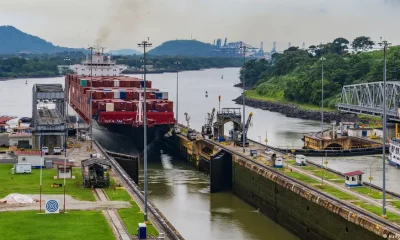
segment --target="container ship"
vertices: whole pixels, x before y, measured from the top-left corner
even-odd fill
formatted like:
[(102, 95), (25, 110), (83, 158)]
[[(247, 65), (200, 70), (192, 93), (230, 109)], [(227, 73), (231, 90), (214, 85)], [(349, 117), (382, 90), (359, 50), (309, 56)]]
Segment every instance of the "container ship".
[[(144, 124), (147, 124), (147, 134), (148, 144), (163, 136), (174, 126), (175, 122), (173, 107), (173, 102), (168, 100), (168, 92), (163, 92), (158, 89), (152, 87), (152, 81), (146, 81), (146, 114), (144, 111), (144, 80), (138, 78), (127, 76), (123, 76), (120, 74), (124, 67), (119, 65), (108, 56), (106, 57), (103, 53), (96, 51), (92, 56), (91, 62), (87, 56), (85, 61), (72, 67), (75, 73), (67, 75), (65, 79), (65, 87), (67, 91), (67, 96), (69, 104), (86, 123), (92, 123), (94, 128), (97, 128), (126, 135), (130, 138), (139, 150), (143, 150)], [(92, 99), (92, 118), (90, 112), (90, 102)], [(144, 123), (144, 113), (147, 117), (147, 122)]]

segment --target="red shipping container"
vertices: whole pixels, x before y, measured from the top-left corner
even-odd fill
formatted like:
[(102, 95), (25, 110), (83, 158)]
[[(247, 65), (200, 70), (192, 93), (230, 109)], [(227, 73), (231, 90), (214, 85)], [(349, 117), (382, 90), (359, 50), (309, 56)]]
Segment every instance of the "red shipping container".
[(140, 88), (141, 86), (140, 81), (131, 81), (131, 83), (130, 87)]
[(133, 111), (134, 107), (132, 106), (134, 105), (133, 102), (127, 101), (125, 103), (125, 109), (123, 110), (129, 111)]
[(95, 99), (102, 99), (102, 92), (98, 91), (96, 91), (95, 94)]
[(106, 109), (106, 103), (104, 102), (99, 102), (98, 105), (98, 109), (101, 111), (105, 111)]
[(154, 110), (154, 102), (151, 101), (147, 102), (146, 100), (146, 109), (147, 107), (146, 111), (149, 111)]
[(132, 92), (132, 97), (133, 95), (132, 100), (139, 100), (139, 92), (134, 92), (136, 91)]
[(118, 111), (125, 110), (125, 101), (114, 101), (114, 109)]
[(114, 92), (110, 91), (112, 92), (106, 92), (107, 99), (114, 99)]
[(156, 95), (154, 94), (150, 94), (149, 97), (149, 99), (156, 99)]

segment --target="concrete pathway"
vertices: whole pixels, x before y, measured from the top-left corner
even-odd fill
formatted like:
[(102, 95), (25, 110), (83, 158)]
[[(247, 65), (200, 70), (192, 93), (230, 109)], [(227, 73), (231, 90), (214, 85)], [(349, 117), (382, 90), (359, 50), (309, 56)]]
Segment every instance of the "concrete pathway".
[[(65, 206), (66, 210), (102, 210), (113, 209), (128, 208), (132, 207), (129, 202), (119, 201), (105, 201), (101, 202), (83, 201), (77, 200), (70, 196), (71, 195), (66, 195), (66, 204)], [(11, 211), (39, 210), (40, 206), (39, 202), (31, 204), (0, 204), (0, 212)], [(64, 195), (42, 195), (42, 211), (44, 212), (45, 205), (45, 201), (50, 199), (54, 199), (59, 200), (60, 210), (62, 210), (64, 205)], [(24, 194), (31, 197), (36, 200), (40, 199), (40, 194)]]

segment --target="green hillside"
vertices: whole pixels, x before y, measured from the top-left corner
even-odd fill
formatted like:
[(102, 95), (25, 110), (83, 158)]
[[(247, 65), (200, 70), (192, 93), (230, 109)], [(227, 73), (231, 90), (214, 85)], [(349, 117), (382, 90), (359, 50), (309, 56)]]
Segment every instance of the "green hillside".
[[(363, 37), (362, 42), (352, 48), (359, 50), (349, 53), (345, 45), (336, 43), (346, 40), (342, 38), (333, 40), (333, 43), (324, 44), (317, 46), (310, 46), (310, 50), (301, 50), (296, 47), (292, 47), (282, 53), (275, 53), (269, 61), (265, 60), (251, 60), (246, 63), (245, 67), (245, 71), (241, 70), (241, 81), (245, 73), (246, 86), (252, 86), (253, 90), (247, 95), (256, 98), (263, 98), (286, 102), (294, 102), (302, 104), (307, 104), (320, 105), (321, 97), (321, 74), (322, 70), (321, 61), (321, 57), (325, 58), (324, 65), (324, 105), (333, 108), (340, 99), (341, 90), (343, 85), (379, 81), (383, 80), (383, 50), (367, 51), (366, 50), (372, 49), (373, 42), (365, 40), (370, 38), (368, 38)], [(388, 52), (387, 69), (387, 77), (388, 81), (399, 81), (400, 77), (400, 46), (390, 47)]]
[(166, 42), (155, 48), (149, 51), (149, 55), (153, 55), (176, 56), (210, 56), (217, 55), (215, 51), (216, 47), (210, 44), (202, 42), (195, 40), (172, 40)]
[(39, 53), (49, 53), (69, 51), (80, 51), (83, 49), (75, 49), (56, 46), (51, 43), (44, 40), (36, 36), (31, 35), (23, 32), (12, 26), (0, 26), (0, 54), (10, 54), (22, 52)]

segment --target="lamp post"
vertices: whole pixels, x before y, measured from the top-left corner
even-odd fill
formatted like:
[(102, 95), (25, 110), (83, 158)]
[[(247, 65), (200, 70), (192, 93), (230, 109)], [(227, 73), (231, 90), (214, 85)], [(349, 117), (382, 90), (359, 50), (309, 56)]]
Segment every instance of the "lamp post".
[(324, 102), (324, 82), (323, 84), (324, 78), (324, 61), (327, 59), (323, 57), (320, 58), (321, 62), (321, 68), (322, 66), (321, 76), (321, 83), (322, 81), (321, 88), (321, 136), (323, 139), (324, 123), (324, 114), (323, 110), (324, 106), (323, 100)]
[(243, 89), (242, 96), (243, 110), (243, 114), (242, 131), (243, 149), (243, 153), (245, 153), (245, 145), (246, 141), (245, 130), (245, 73), (246, 54), (247, 45), (243, 45), (239, 48), (243, 50), (243, 81), (242, 85)]
[(181, 63), (178, 61), (174, 62), (174, 63), (176, 66), (177, 79), (176, 80), (176, 129), (178, 125), (178, 115), (179, 117), (178, 110), (178, 103), (179, 105), (178, 97), (179, 93), (178, 89), (179, 77), (179, 67)]
[(143, 125), (144, 131), (144, 179), (144, 209), (145, 207), (144, 215), (144, 219), (145, 223), (148, 219), (147, 210), (148, 207), (147, 198), (148, 191), (147, 186), (148, 188), (147, 179), (147, 117), (146, 96), (146, 48), (152, 46), (152, 44), (147, 41), (141, 41), (143, 42), (138, 44), (139, 47), (143, 47), (144, 51), (144, 79), (144, 91), (143, 95), (144, 103), (143, 101), (144, 108), (143, 117), (144, 121)]
[(383, 95), (383, 128), (382, 149), (382, 168), (383, 166), (382, 173), (382, 216), (386, 216), (386, 182), (385, 178), (386, 172), (385, 168), (386, 140), (386, 132), (387, 128), (386, 123), (386, 83), (387, 71), (386, 73), (387, 61), (386, 57), (388, 46), (392, 44), (387, 42), (389, 41), (384, 40), (379, 43), (380, 46), (383, 46), (384, 56), (384, 65), (383, 82), (384, 86)]
[(92, 90), (93, 82), (92, 74), (93, 60), (93, 51), (94, 47), (89, 47), (88, 50), (90, 50), (90, 99), (89, 97), (90, 105), (90, 120), (89, 118), (90, 124), (90, 149), (92, 149), (93, 145), (92, 127), (92, 100), (93, 88)]

